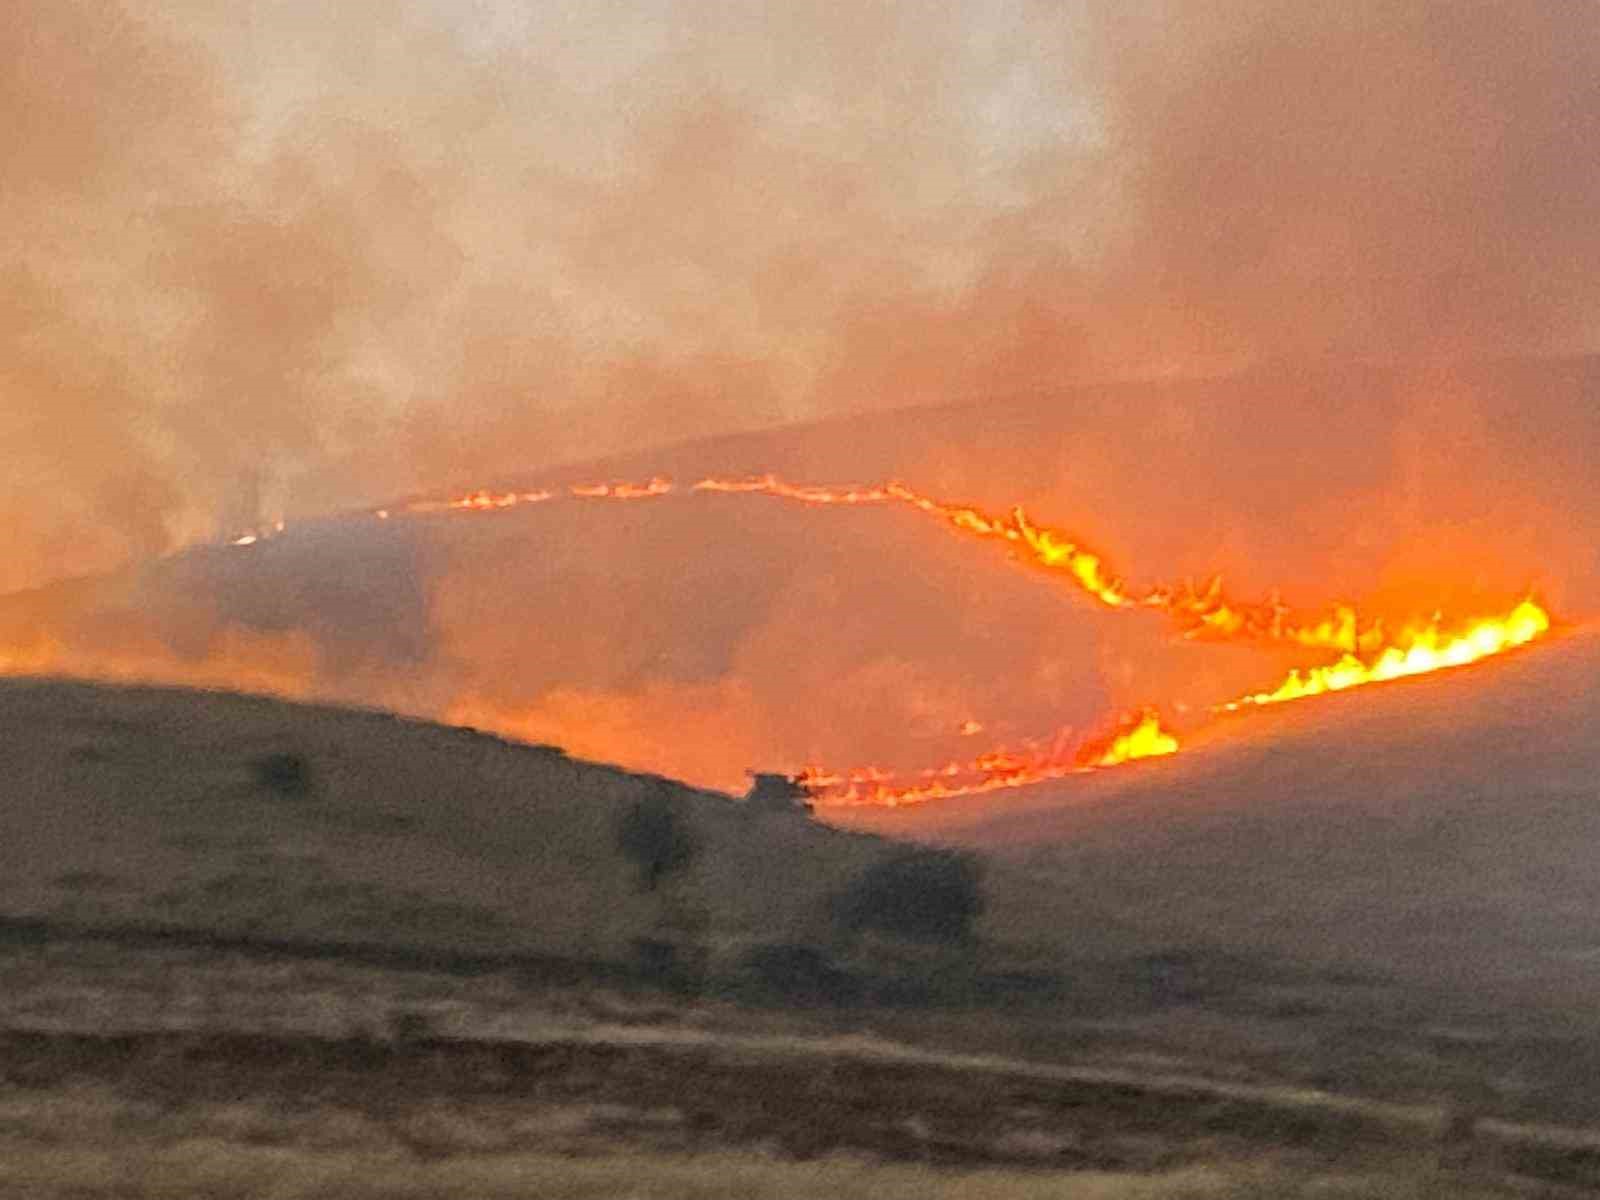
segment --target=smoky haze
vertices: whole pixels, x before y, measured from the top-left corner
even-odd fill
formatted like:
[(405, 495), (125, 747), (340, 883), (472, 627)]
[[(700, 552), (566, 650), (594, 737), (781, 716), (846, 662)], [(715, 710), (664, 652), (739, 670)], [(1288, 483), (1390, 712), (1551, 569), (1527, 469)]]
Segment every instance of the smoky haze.
[[(909, 512), (811, 513), (756, 499), (677, 498), (648, 508), (565, 505), (490, 518), (317, 522), (318, 515), (490, 483), (778, 472), (800, 482), (871, 483), (898, 475), (928, 494), (1058, 521), (1144, 584), (1224, 573), (1237, 593), (1315, 606), (1349, 598), (1378, 613), (1483, 612), (1535, 589), (1565, 618), (1599, 607), (1594, 449), (1600, 442), (1600, 172), (1600, 18), (1587, 3), (972, 3), (891, 5), (281, 4), (58, 0), (0, 13), (0, 271), (0, 434), (3, 444), (0, 652), (11, 664), (331, 696), (504, 728), (581, 752), (733, 786), (743, 766), (865, 761), (922, 766), (972, 749), (952, 732), (972, 718), (997, 742), (1089, 729), (1112, 705), (1209, 703), (1273, 683), (1287, 664), (1266, 654), (1177, 644), (1159, 623), (1112, 618)], [(292, 533), (244, 555), (220, 547), (156, 556), (285, 517)]]
[[(1212, 374), (1263, 361), (1349, 358), (1431, 362), (1595, 348), (1600, 162), (1590, 150), (1600, 108), (1600, 17), (1585, 3), (1206, 4), (699, 5), (210, 4), (58, 0), (9, 6), (0, 19), (3, 289), (0, 294), (2, 590), (114, 566), (219, 532), (465, 479), (823, 416), (959, 399), (1053, 394), (1078, 379)], [(1254, 450), (1230, 443), (1208, 453), (1240, 463)], [(1315, 437), (1316, 413), (1278, 413)]]
[[(914, 770), (1030, 742), (1076, 748), (1119, 710), (1154, 703), (1185, 738), (1208, 728), (1207, 707), (1267, 687), (1323, 656), (1304, 648), (1186, 641), (1154, 610), (1106, 611), (1064, 579), (1012, 560), (1001, 545), (960, 534), (908, 505), (811, 508), (767, 497), (694, 494), (684, 487), (705, 475), (774, 471), (797, 481), (911, 479), (922, 492), (1003, 512), (1014, 502), (1098, 551), (1137, 588), (1223, 574), (1231, 595), (1257, 601), (1280, 587), (1285, 602), (1314, 617), (1341, 599), (1395, 623), (1441, 611), (1454, 620), (1508, 611), (1531, 588), (1560, 619), (1582, 622), (1600, 610), (1600, 487), (1591, 464), (1600, 431), (1600, 357), (1456, 368), (1262, 368), (1208, 384), (1125, 384), (1077, 389), (1050, 406), (1032, 400), (881, 413), (711, 439), (493, 483), (554, 489), (558, 498), (498, 512), (364, 513), (305, 523), (250, 547), (206, 547), (109, 576), (0, 599), (0, 654), (21, 655), (14, 667), (261, 689), (380, 705), (560, 744), (574, 753), (735, 789), (745, 768), (866, 764)], [(564, 496), (570, 482), (672, 476), (680, 490), (644, 501)], [(1229, 448), (1249, 444), (1252, 458), (1229, 463)]]

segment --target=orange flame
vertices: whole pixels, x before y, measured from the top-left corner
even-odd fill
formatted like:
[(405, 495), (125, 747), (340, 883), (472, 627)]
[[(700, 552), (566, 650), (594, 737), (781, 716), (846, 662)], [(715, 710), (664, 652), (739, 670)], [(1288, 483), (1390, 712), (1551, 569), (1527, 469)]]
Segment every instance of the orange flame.
[(1548, 612), (1530, 597), (1502, 617), (1482, 619), (1452, 634), (1442, 629), (1437, 620), (1425, 626), (1404, 630), (1395, 643), (1387, 646), (1368, 661), (1348, 653), (1331, 665), (1293, 670), (1276, 690), (1254, 694), (1221, 707), (1232, 711), (1244, 706), (1278, 703), (1462, 666), (1528, 643), (1548, 632), (1552, 624)]
[[(1526, 643), (1550, 629), (1549, 614), (1530, 598), (1504, 617), (1484, 619), (1450, 632), (1438, 620), (1390, 634), (1380, 619), (1363, 621), (1353, 605), (1341, 604), (1319, 618), (1297, 618), (1275, 591), (1264, 601), (1246, 602), (1226, 596), (1220, 576), (1204, 583), (1132, 589), (1107, 569), (1104, 558), (1061, 530), (1037, 523), (1019, 506), (1000, 516), (972, 506), (933, 499), (898, 481), (868, 486), (833, 487), (792, 483), (770, 474), (738, 478), (705, 477), (687, 489), (694, 493), (765, 496), (806, 505), (905, 505), (939, 519), (954, 532), (1004, 543), (1025, 563), (1061, 576), (1108, 608), (1156, 610), (1175, 621), (1183, 637), (1199, 640), (1271, 640), (1343, 652), (1334, 664), (1293, 671), (1278, 688), (1218, 706), (1219, 711), (1282, 702), (1466, 664)], [(991, 751), (970, 761), (923, 770), (907, 781), (871, 766), (830, 773), (812, 766), (798, 777), (820, 804), (908, 804), (1024, 786), (1077, 772), (1176, 753), (1180, 745), (1153, 708), (1132, 713), (1110, 737), (1089, 742), (1066, 758), (1059, 750)], [(414, 503), (408, 511), (489, 511), (552, 499), (551, 491), (495, 494), (481, 490), (449, 501)], [(674, 491), (672, 481), (657, 476), (642, 484), (610, 483), (570, 486), (567, 493), (574, 498), (635, 499), (662, 496)], [(960, 729), (966, 736), (983, 726), (969, 719)]]
[[(482, 489), (445, 500), (414, 502), (406, 506), (404, 511), (415, 513), (427, 513), (445, 511), (463, 511), (478, 512), (502, 510), (526, 504), (540, 503), (552, 499), (554, 494), (546, 490), (496, 493), (486, 489)], [(392, 512), (386, 508), (377, 510), (375, 514), (379, 519), (389, 520)]]
[(1178, 738), (1164, 728), (1156, 710), (1148, 708), (1124, 716), (1113, 733), (1094, 738), (1069, 753), (1065, 748), (1066, 730), (1048, 748), (998, 749), (978, 755), (968, 763), (952, 762), (940, 767), (921, 770), (906, 778), (872, 767), (831, 772), (815, 766), (806, 767), (795, 780), (810, 793), (816, 806), (829, 807), (873, 805), (896, 807), (1019, 788), (1146, 758), (1175, 754), (1179, 748)]
[[(1192, 584), (1132, 589), (1107, 568), (1104, 558), (1061, 529), (1036, 523), (1020, 505), (1000, 516), (973, 506), (934, 499), (897, 480), (878, 485), (837, 487), (792, 483), (770, 474), (749, 477), (700, 479), (686, 490), (695, 494), (762, 495), (803, 504), (849, 506), (903, 504), (942, 520), (952, 531), (1008, 544), (1024, 561), (1065, 578), (1108, 608), (1146, 608), (1172, 617), (1185, 637), (1206, 640), (1276, 640), (1355, 653), (1376, 653), (1388, 645), (1381, 621), (1362, 623), (1352, 606), (1342, 605), (1320, 619), (1296, 620), (1276, 594), (1261, 602), (1244, 602), (1225, 596), (1220, 576), (1197, 588)], [(444, 511), (490, 512), (554, 499), (550, 490), (498, 493), (482, 489), (449, 499), (416, 501), (405, 510), (416, 514)], [(642, 483), (575, 484), (566, 489), (572, 498), (630, 500), (665, 496), (677, 490), (671, 480), (658, 476)]]
[(623, 483), (605, 483), (585, 485), (573, 485), (569, 490), (572, 496), (583, 498), (606, 498), (626, 500), (652, 498), (668, 494), (673, 490), (673, 484), (665, 478), (655, 477), (642, 484)]
[(802, 769), (795, 780), (812, 795), (813, 803), (821, 807), (876, 806), (899, 807), (1026, 786), (1090, 769), (1073, 761), (1058, 761), (1047, 756), (996, 751), (965, 764), (952, 762), (942, 767), (916, 772), (912, 780), (875, 768), (858, 768), (834, 773), (812, 765)]
[(885, 503), (893, 498), (887, 489), (880, 487), (835, 489), (819, 486), (790, 484), (769, 475), (739, 479), (706, 478), (694, 484), (691, 490), (697, 492), (732, 494), (760, 494), (816, 505), (852, 505)]
[[(1353, 605), (1341, 604), (1319, 618), (1297, 618), (1275, 591), (1263, 602), (1242, 602), (1226, 596), (1220, 576), (1204, 583), (1131, 589), (1108, 569), (1103, 558), (1061, 530), (1034, 522), (1019, 505), (1003, 515), (929, 497), (900, 482), (842, 488), (790, 483), (770, 474), (740, 478), (703, 478), (685, 490), (694, 493), (767, 496), (804, 505), (906, 505), (933, 517), (958, 534), (1005, 543), (1019, 560), (1063, 578), (1105, 607), (1127, 611), (1150, 610), (1173, 619), (1184, 637), (1199, 640), (1263, 639), (1341, 652), (1333, 663), (1294, 670), (1275, 688), (1217, 706), (1219, 712), (1280, 703), (1469, 664), (1531, 642), (1551, 629), (1550, 614), (1530, 597), (1504, 615), (1447, 624), (1441, 616), (1391, 633), (1380, 619), (1363, 620)], [(1063, 733), (1051, 745), (995, 750), (900, 776), (871, 766), (831, 772), (809, 766), (797, 778), (821, 805), (875, 804), (896, 806), (1022, 787), (1078, 773), (1176, 753), (1180, 743), (1152, 707), (1128, 714), (1112, 731), (1067, 752)], [(373, 511), (380, 521), (405, 513), (491, 513), (562, 498), (632, 500), (659, 498), (677, 491), (672, 480), (659, 476), (644, 481), (573, 484), (562, 490), (495, 491), (487, 489)], [(263, 647), (240, 645), (232, 669), (222, 663), (223, 681), (238, 686), (259, 678), (271, 690), (297, 693), (302, 671), (280, 679), (275, 654), (265, 656), (266, 669), (256, 671)], [(63, 646), (39, 646), (0, 654), (0, 673), (79, 668), (78, 659)], [(199, 677), (195, 671), (150, 666), (159, 656), (120, 664), (87, 664), (83, 672), (103, 677), (144, 676), (187, 682)], [(283, 521), (232, 539), (233, 546), (251, 546), (285, 532)], [(975, 736), (985, 727), (969, 718), (956, 729), (961, 736)], [(303, 666), (308, 649), (297, 645), (285, 660)]]

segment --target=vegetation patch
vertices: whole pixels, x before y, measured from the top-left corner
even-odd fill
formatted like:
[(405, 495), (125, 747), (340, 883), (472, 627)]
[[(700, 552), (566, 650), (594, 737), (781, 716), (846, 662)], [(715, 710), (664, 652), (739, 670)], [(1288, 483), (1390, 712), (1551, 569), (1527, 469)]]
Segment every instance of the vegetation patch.
[(275, 752), (257, 757), (251, 764), (253, 777), (259, 786), (277, 795), (287, 798), (301, 798), (311, 794), (314, 785), (313, 771), (309, 760), (302, 755), (290, 752)]
[(974, 855), (950, 850), (912, 848), (898, 850), (867, 868), (834, 902), (835, 922), (849, 934), (872, 931), (920, 942), (955, 943), (971, 940), (973, 923), (984, 909), (980, 864)]
[(639, 886), (643, 891), (654, 891), (668, 877), (686, 867), (694, 857), (697, 847), (682, 807), (666, 785), (649, 786), (644, 796), (624, 811), (616, 831), (616, 846), (637, 869)]

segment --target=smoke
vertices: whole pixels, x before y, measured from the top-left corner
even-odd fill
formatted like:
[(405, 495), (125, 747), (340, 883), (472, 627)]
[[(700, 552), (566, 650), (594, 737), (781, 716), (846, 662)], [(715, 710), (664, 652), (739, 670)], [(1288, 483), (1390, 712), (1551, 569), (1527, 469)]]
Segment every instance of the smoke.
[[(1530, 583), (1579, 610), (1595, 604), (1591, 488), (1593, 365), (1456, 366), (1600, 350), (1599, 23), (1588, 4), (1249, 0), (720, 5), (674, 2), (215, 4), (198, 0), (59, 0), (0, 13), (0, 446), (0, 592), (139, 563), (189, 542), (450, 485), (533, 477), (580, 459), (691, 474), (778, 470), (802, 480), (871, 482), (897, 473), (931, 493), (1070, 520), (1108, 554), (1173, 579), (1223, 569), (1246, 595), (1287, 583), (1307, 605), (1354, 595), (1397, 610), (1498, 597)], [(815, 525), (752, 503), (709, 534), (698, 517), (586, 518), (581, 531), (540, 524), (536, 552), (505, 541), (330, 543), (282, 567), (281, 595), (231, 566), (171, 613), (159, 571), (74, 618), (72, 645), (100, 645), (109, 616), (138, 625), (142, 661), (189, 680), (227, 681), (226, 657), (277, 688), (491, 715), (554, 741), (724, 779), (730, 761), (861, 753), (977, 717), (1021, 733), (1084, 722), (1103, 703), (1232, 686), (1235, 665), (1157, 668), (1160, 633), (1103, 632), (1036, 598), (1037, 580), (971, 578), (973, 547), (947, 547), (906, 585), (907, 513), (842, 558), (817, 553)], [(693, 747), (656, 720), (661, 711), (705, 713), (721, 740)], [(69, 661), (31, 599), (25, 633), (36, 662)], [(732, 436), (854, 415), (847, 432)], [(1178, 392), (1158, 381), (1240, 372), (1237, 381)], [(1409, 363), (1398, 376), (1327, 364)], [(898, 411), (960, 402), (947, 420)], [(1147, 386), (1071, 391), (1110, 378)]]
[(1597, 244), (1584, 213), (1600, 190), (1600, 166), (1583, 148), (1600, 113), (1600, 20), (1586, 7), (1540, 2), (1512, 5), (1411, 2), (1397, 5), (1363, 1), (1334, 7), (1242, 2), (1205, 7), (1199, 30), (1173, 19), (1157, 50), (1104, 56), (1119, 151), (1125, 154), (1137, 217), (1127, 248), (1135, 273), (1168, 289), (1173, 300), (1252, 354), (1318, 353), (1417, 360), (1594, 346)]
[(0, 98), (14, 118), (0, 136), (8, 181), (0, 210), (6, 281), (0, 312), (0, 411), (9, 465), (0, 495), (9, 541), (0, 587), (15, 588), (149, 554), (237, 522), (361, 502), (435, 483), (845, 412), (989, 395), (1048, 394), (1085, 377), (1194, 374), (1285, 356), (1440, 359), (1595, 347), (1600, 167), (1587, 147), (1600, 112), (1600, 26), (1585, 5), (1166, 3), (1064, 6), (977, 0), (962, 5), (776, 6), (489, 4), (210, 5), (65, 0), (0, 16)]

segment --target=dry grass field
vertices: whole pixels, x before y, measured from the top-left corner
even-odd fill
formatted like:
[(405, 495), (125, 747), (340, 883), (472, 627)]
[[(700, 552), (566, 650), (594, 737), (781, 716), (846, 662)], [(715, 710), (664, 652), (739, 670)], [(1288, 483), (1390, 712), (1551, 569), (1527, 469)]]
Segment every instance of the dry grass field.
[[(708, 938), (733, 941), (769, 930), (805, 931), (821, 898), (881, 851), (875, 841), (796, 820), (752, 818), (716, 796), (467, 732), (363, 712), (296, 706), (225, 694), (9, 681), (0, 687), (0, 743), (6, 745), (0, 825), (0, 913), (92, 925), (143, 925), (292, 939), (372, 943), (461, 954), (539, 954), (615, 960), (660, 921), (667, 902), (703, 914)], [(667, 898), (641, 893), (616, 842), (616, 823), (627, 806), (659, 785), (686, 805), (700, 852)], [(295, 755), (306, 766), (306, 785), (284, 794), (258, 779), (258, 762), (269, 755)]]
[(321, 1200), (328, 1197), (379, 1200), (737, 1200), (1171, 1200), (1417, 1200), (1447, 1195), (1465, 1200), (1495, 1200), (1529, 1193), (1416, 1168), (1332, 1174), (1272, 1165), (1190, 1168), (1154, 1174), (1083, 1172), (1064, 1180), (1040, 1173), (995, 1171), (938, 1171), (916, 1166), (884, 1166), (846, 1160), (794, 1164), (759, 1155), (718, 1154), (689, 1158), (631, 1154), (593, 1158), (516, 1154), (419, 1166), (407, 1156), (382, 1150), (311, 1153), (270, 1147), (241, 1147), (211, 1137), (153, 1147), (9, 1151), (0, 1171), (0, 1186), (17, 1196), (117, 1197), (126, 1200), (228, 1196), (246, 1200)]
[[(0, 1194), (31, 1197), (346, 1196), (1385, 1196), (1578, 1194), (1600, 1185), (1600, 1142), (1583, 1130), (1600, 1115), (1600, 1042), (1593, 1013), (1566, 993), (1508, 986), (1580, 913), (1541, 909), (1540, 877), (1569, 888), (1582, 864), (1579, 752), (1515, 723), (1530, 693), (1589, 665), (1594, 644), (1580, 637), (1434, 698), (1463, 704), (1482, 754), (1473, 776), (1444, 720), (1414, 725), (1383, 752), (1420, 812), (1392, 795), (1364, 808), (1342, 792), (1372, 778), (1302, 730), (1202, 751), (1182, 776), (1130, 772), (1110, 790), (1025, 797), (1002, 819), (953, 805), (852, 832), (791, 816), (756, 816), (724, 797), (476, 734), (387, 716), (210, 693), (20, 680), (0, 685)], [(1470, 852), (1493, 824), (1525, 853), (1522, 890), (1479, 891), (1472, 940), (1435, 924), (1440, 946), (1470, 949), (1483, 988), (1461, 988), (1431, 960), (1403, 961), (1417, 934), (1398, 923), (1358, 946), (1307, 937), (1305, 921), (1335, 929), (1349, 911), (1298, 912), (1293, 898), (1348, 898), (1360, 846), (1411, 846), (1420, 878), (1458, 905), (1483, 886), (1488, 859)], [(893, 849), (884, 832), (959, 841), (986, 849), (985, 910), (973, 940), (939, 948), (838, 938), (832, 898)], [(666, 793), (688, 816), (696, 853), (653, 891), (617, 844), (620, 816), (642, 797)], [(751, 988), (744, 955), (758, 946), (807, 946), (865, 988), (840, 998), (808, 978)], [(696, 974), (674, 974), (638, 957), (640, 939), (697, 947)], [(1395, 905), (1401, 862), (1356, 878), (1373, 906)], [(1594, 720), (1585, 684), (1569, 684), (1563, 731)], [(1407, 737), (1443, 744), (1445, 768), (1406, 765)], [(1509, 790), (1516, 771), (1522, 809), (1462, 789), (1472, 777)], [(1259, 807), (1269, 785), (1290, 797), (1275, 833)], [(1461, 851), (1458, 869), (1417, 840), (1430, 830)], [(1298, 894), (1274, 868), (1274, 853), (1300, 865)], [(1538, 820), (1558, 821), (1563, 836), (1537, 840)]]

